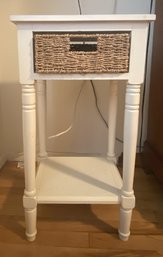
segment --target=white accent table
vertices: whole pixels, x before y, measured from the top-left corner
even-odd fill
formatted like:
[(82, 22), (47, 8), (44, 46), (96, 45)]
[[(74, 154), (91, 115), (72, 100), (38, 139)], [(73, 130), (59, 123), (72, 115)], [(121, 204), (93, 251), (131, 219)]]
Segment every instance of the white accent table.
[[(120, 204), (120, 216), (119, 235), (121, 240), (127, 240), (130, 234), (130, 227), (132, 211), (135, 205), (135, 199), (133, 187), (135, 160), (137, 138), (140, 92), (140, 87), (144, 80), (144, 74), (146, 55), (146, 50), (149, 22), (155, 20), (155, 15), (99, 15), (41, 16), (11, 16), (10, 20), (17, 25), (18, 33), (18, 47), (19, 61), (20, 83), (22, 87), (23, 134), (24, 146), (25, 182), (25, 188), (23, 200), (25, 210), (26, 228), (26, 234), (29, 241), (33, 241), (36, 236), (37, 204), (73, 203), (78, 204), (82, 203), (91, 204)], [(46, 85), (46, 80), (111, 80), (110, 88), (108, 123), (109, 124), (108, 137), (108, 151), (105, 157), (48, 157), (46, 150), (46, 128), (45, 124), (46, 118), (46, 101), (45, 97)], [(79, 33), (95, 32), (102, 33), (106, 32), (113, 33), (129, 32), (131, 36), (130, 44), (129, 65), (129, 70), (124, 73), (81, 73), (73, 74), (39, 73), (35, 72), (34, 65), (33, 36), (35, 32), (44, 33), (54, 32), (60, 33), (64, 32)], [(116, 114), (117, 104), (117, 80), (125, 80), (127, 85), (126, 90), (124, 132), (123, 167), (123, 176), (121, 177), (116, 166), (115, 147)], [(38, 132), (39, 142), (39, 152), (40, 162), (36, 173), (36, 98), (37, 100)], [(37, 93), (37, 99), (35, 96), (35, 89)]]

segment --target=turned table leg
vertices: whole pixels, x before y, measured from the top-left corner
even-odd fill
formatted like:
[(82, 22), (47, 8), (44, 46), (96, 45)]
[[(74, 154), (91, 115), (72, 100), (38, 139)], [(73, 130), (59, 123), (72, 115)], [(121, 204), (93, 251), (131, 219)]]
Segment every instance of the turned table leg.
[(108, 117), (108, 149), (107, 156), (109, 160), (114, 162), (115, 164), (116, 162), (115, 149), (116, 131), (117, 112), (117, 83), (119, 82), (115, 81), (110, 81), (109, 94), (109, 100)]
[(27, 240), (32, 241), (35, 239), (36, 233), (36, 219), (37, 205), (36, 198), (35, 177), (36, 155), (36, 120), (35, 97), (35, 87), (32, 83), (31, 85), (22, 85), (22, 102), (23, 124), (23, 133), (24, 155), (24, 161), (25, 183), (25, 187), (23, 199), (23, 204), (25, 209), (26, 231)]
[(44, 80), (37, 80), (36, 83), (36, 90), (37, 108), (37, 125), (38, 134), (39, 150), (39, 154), (38, 154), (40, 159), (43, 159), (47, 157), (46, 146), (46, 81)]
[(133, 185), (135, 165), (136, 147), (137, 143), (138, 123), (139, 112), (140, 90), (140, 85), (134, 85), (128, 84), (126, 90), (125, 110), (124, 131), (124, 138), (123, 161), (123, 183), (121, 195), (121, 203), (120, 218), (120, 222), (119, 235), (122, 240), (127, 241), (130, 234), (130, 227), (132, 212), (132, 210), (135, 206), (135, 198), (133, 189)]

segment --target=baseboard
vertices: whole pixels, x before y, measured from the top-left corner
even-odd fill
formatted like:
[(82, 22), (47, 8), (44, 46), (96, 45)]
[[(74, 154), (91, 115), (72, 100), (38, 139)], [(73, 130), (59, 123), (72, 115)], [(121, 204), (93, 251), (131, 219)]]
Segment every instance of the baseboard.
[(1, 154), (3, 155), (0, 155), (0, 170), (6, 162), (7, 160), (7, 156), (5, 154)]
[(163, 184), (163, 157), (159, 155), (155, 149), (147, 142), (145, 142), (144, 147), (144, 149), (142, 155), (143, 164), (143, 168), (148, 171), (153, 172), (160, 182)]

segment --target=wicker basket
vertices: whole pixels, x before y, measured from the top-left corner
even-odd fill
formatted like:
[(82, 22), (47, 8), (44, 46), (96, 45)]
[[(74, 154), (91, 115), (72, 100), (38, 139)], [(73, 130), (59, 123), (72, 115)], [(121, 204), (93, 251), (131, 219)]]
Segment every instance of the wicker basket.
[(127, 32), (99, 33), (47, 33), (34, 32), (34, 71), (37, 73), (56, 73), (60, 74), (83, 73), (124, 73), (128, 72), (129, 68), (130, 39), (130, 33)]

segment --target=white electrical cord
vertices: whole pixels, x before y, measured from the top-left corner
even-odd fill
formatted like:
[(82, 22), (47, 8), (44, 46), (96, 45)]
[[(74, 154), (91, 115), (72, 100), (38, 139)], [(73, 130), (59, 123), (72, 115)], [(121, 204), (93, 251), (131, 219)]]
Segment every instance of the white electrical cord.
[(74, 106), (73, 120), (72, 121), (69, 127), (65, 130), (59, 133), (48, 137), (48, 139), (52, 139), (58, 137), (67, 133), (73, 128), (76, 116), (77, 109), (77, 105), (82, 91), (84, 87), (85, 82), (84, 80), (82, 84), (76, 100)]

